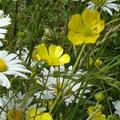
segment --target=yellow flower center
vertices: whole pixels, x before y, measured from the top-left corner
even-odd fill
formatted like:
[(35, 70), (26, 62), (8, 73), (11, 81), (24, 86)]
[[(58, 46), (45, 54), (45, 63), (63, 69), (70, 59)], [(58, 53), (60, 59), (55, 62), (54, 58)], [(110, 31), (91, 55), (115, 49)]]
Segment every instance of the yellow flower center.
[(85, 36), (89, 36), (92, 35), (92, 31), (90, 27), (86, 26), (84, 26), (83, 31), (85, 35)]
[(93, 3), (99, 6), (103, 5), (104, 4), (106, 0), (92, 0)]
[[(65, 95), (70, 95), (72, 92), (70, 88), (67, 88), (67, 90), (64, 83), (59, 83), (57, 84), (59, 85), (55, 86), (54, 91), (56, 94), (59, 94), (60, 91), (64, 91), (65, 93)], [(65, 89), (66, 89), (66, 90), (65, 91)]]
[(7, 70), (7, 66), (4, 60), (0, 58), (0, 72), (3, 72)]
[(18, 110), (13, 109), (9, 111), (8, 110), (7, 116), (7, 120), (21, 120), (23, 115), (23, 113), (22, 112)]

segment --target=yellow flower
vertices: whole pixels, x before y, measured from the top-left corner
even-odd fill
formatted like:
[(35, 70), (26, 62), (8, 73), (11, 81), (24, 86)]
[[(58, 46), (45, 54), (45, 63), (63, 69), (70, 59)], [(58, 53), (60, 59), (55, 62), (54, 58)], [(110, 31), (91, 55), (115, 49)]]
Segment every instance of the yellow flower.
[(88, 111), (87, 111), (89, 116), (91, 119), (89, 120), (107, 120), (104, 114), (102, 114), (100, 110), (96, 110), (94, 106), (90, 106), (88, 109)]
[(70, 56), (67, 54), (63, 54), (63, 48), (59, 46), (54, 45), (50, 45), (48, 49), (48, 51), (46, 45), (45, 44), (41, 44), (35, 48), (33, 52), (33, 58), (38, 61), (42, 60), (47, 62), (49, 66), (50, 65), (62, 65), (70, 62)]
[(89, 64), (90, 66), (94, 64), (94, 66), (99, 68), (102, 64), (103, 63), (101, 59), (99, 59), (99, 58), (95, 60), (91, 57), (89, 59)]
[(84, 43), (88, 44), (89, 43), (96, 43), (97, 40), (101, 31), (103, 30), (105, 25), (103, 20), (100, 19), (100, 13), (96, 11), (88, 10), (90, 9), (85, 9), (82, 14), (76, 14), (72, 15), (72, 16), (68, 24), (69, 31), (68, 34), (68, 39), (75, 45), (83, 44)]
[(27, 120), (53, 120), (50, 114), (46, 112), (47, 113), (41, 113), (39, 109), (36, 110), (35, 108), (31, 108), (31, 110), (30, 108), (27, 114)]
[(102, 65), (102, 61), (103, 60), (97, 59), (94, 64), (97, 68), (98, 67)]

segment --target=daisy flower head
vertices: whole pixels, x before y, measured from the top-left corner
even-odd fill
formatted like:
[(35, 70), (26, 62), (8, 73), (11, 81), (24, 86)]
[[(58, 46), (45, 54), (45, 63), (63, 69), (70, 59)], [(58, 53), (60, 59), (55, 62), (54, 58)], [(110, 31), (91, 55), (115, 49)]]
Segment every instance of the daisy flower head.
[[(24, 99), (26, 98), (26, 95), (21, 93), (22, 92), (18, 92), (18, 94), (16, 94), (12, 91), (9, 91), (8, 95), (4, 95), (1, 97), (0, 98), (0, 108), (1, 106), (0, 111), (1, 113), (0, 120), (7, 120), (5, 119), (10, 120), (21, 120), (23, 118), (26, 107), (27, 109), (28, 107), (33, 100), (33, 97), (29, 97), (28, 100)], [(26, 102), (24, 101), (26, 100)]]
[(0, 39), (4, 39), (5, 37), (5, 33), (7, 33), (7, 30), (3, 27), (5, 27), (11, 24), (11, 20), (8, 14), (8, 16), (5, 16), (3, 10), (0, 10)]
[(47, 50), (47, 48), (45, 44), (41, 44), (39, 45), (34, 49), (33, 54), (33, 59), (37, 60), (38, 61), (42, 60), (48, 63), (48, 65), (49, 65), (52, 66), (50, 65), (57, 66), (62, 65), (70, 62), (70, 56), (67, 54), (63, 54), (63, 48), (60, 46), (52, 45), (51, 44)]
[[(63, 96), (64, 96), (63, 98), (65, 102), (66, 106), (67, 106), (72, 103), (75, 99), (77, 97), (75, 97), (78, 92), (78, 91), (81, 86), (81, 82), (75, 83), (75, 79), (76, 80), (80, 78), (78, 77), (82, 75), (86, 73), (81, 71), (81, 70), (75, 73), (76, 75), (70, 79), (69, 77), (67, 78), (66, 76), (64, 79), (64, 76), (70, 75), (72, 67), (71, 69), (71, 66), (69, 71), (69, 68), (67, 69), (66, 70), (64, 66), (55, 67), (51, 66), (49, 70), (45, 68), (44, 68), (42, 72), (43, 74), (43, 76), (37, 79), (37, 83), (41, 85), (42, 87), (43, 85), (43, 89), (42, 90), (35, 93), (34, 95), (35, 95), (37, 99), (48, 100), (50, 100), (56, 98), (58, 94), (62, 91)], [(87, 89), (86, 88), (85, 93), (89, 93), (90, 91), (91, 90)], [(80, 96), (82, 92), (82, 89), (79, 93), (78, 97), (80, 97)], [(78, 100), (79, 99), (76, 99), (76, 103)], [(60, 72), (59, 73), (59, 74), (56, 73)], [(84, 97), (85, 99), (85, 96)]]
[(120, 6), (118, 2), (117, 4), (118, 0), (91, 0), (88, 4), (88, 8), (92, 9), (96, 9), (99, 8), (103, 11), (109, 13), (112, 17), (113, 13), (112, 10), (114, 10), (118, 12), (120, 10)]
[[(75, 45), (79, 45), (85, 43), (85, 44), (92, 43), (96, 43), (97, 40), (99, 36), (101, 31), (103, 30), (105, 25), (104, 20), (101, 20), (100, 18), (100, 14), (99, 12), (95, 10), (85, 9), (82, 14), (76, 14), (72, 15), (72, 16), (69, 21), (68, 24), (69, 31), (68, 33), (68, 37), (69, 41), (70, 41)], [(89, 17), (89, 21), (88, 19)]]
[(2, 87), (10, 88), (10, 86), (11, 86), (9, 81), (6, 75), (14, 75), (15, 77), (18, 76), (22, 77), (26, 79), (27, 79), (27, 76), (23, 73), (32, 73), (27, 69), (26, 69), (24, 65), (21, 64), (21, 60), (17, 58), (17, 55), (13, 53), (9, 54), (8, 53), (7, 51), (3, 50), (4, 51), (0, 51), (0, 85), (4, 86)]

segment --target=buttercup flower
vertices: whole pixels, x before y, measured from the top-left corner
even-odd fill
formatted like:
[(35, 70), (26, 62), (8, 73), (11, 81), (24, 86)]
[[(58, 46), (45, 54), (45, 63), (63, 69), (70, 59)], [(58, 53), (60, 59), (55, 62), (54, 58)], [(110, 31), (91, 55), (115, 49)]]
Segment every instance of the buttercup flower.
[(101, 8), (102, 11), (107, 12), (111, 15), (113, 15), (112, 10), (119, 11), (120, 10), (120, 6), (118, 3), (114, 3), (119, 1), (117, 0), (91, 0), (88, 4), (88, 8), (93, 9)]
[(38, 61), (42, 60), (47, 62), (49, 66), (50, 65), (62, 65), (68, 63), (69, 63), (70, 59), (70, 56), (67, 54), (63, 54), (63, 48), (59, 46), (54, 45), (50, 45), (48, 49), (48, 51), (46, 45), (44, 44), (39, 44), (41, 45), (37, 46), (33, 52), (33, 59), (36, 59)]
[[(89, 43), (96, 43), (97, 40), (101, 31), (103, 30), (105, 25), (103, 20), (100, 19), (100, 13), (96, 11), (88, 10), (90, 9), (85, 9), (82, 14), (76, 14), (72, 15), (72, 16), (68, 24), (69, 31), (68, 34), (68, 39), (75, 45), (83, 44), (84, 43), (88, 44)], [(89, 21), (88, 19), (89, 17)]]
[(24, 78), (27, 79), (27, 76), (24, 74), (22, 73), (31, 73), (30, 71), (26, 69), (24, 65), (20, 64), (21, 62), (22, 61), (18, 59), (16, 54), (12, 53), (13, 54), (8, 54), (8, 52), (4, 50), (2, 51), (0, 51), (0, 85), (4, 86), (2, 87), (10, 88), (10, 83), (7, 77), (6, 76), (6, 75), (10, 75), (19, 76)]

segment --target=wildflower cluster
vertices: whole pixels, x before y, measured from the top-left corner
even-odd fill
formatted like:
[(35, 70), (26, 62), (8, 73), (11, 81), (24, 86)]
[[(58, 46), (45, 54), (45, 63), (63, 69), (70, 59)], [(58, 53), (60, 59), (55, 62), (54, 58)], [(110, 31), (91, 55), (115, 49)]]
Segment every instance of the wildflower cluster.
[(14, 1), (6, 0), (0, 2), (0, 78), (0, 120), (79, 120), (120, 120), (120, 102), (119, 98), (120, 90), (120, 67), (120, 57), (119, 53), (120, 47), (119, 37), (120, 29), (120, 21), (119, 17), (120, 5), (118, 0), (68, 0), (62, 1), (46, 0), (37, 1), (39, 0), (12, 0)]

